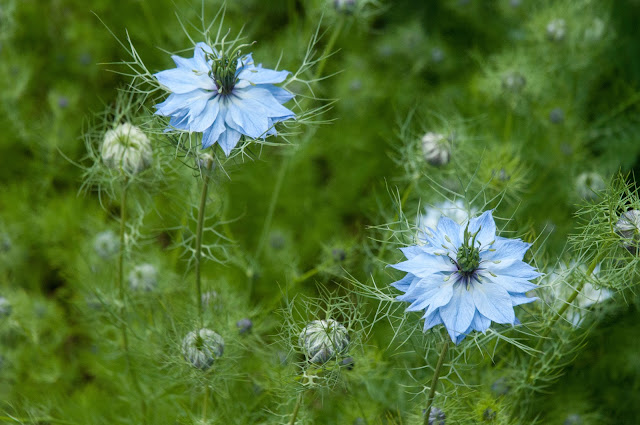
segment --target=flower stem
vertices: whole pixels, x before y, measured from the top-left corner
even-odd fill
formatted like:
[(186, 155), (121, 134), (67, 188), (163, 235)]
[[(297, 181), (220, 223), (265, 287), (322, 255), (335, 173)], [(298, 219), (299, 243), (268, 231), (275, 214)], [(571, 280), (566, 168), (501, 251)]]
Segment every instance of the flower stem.
[(293, 411), (291, 419), (289, 423), (289, 425), (294, 425), (296, 421), (299, 410), (301, 406), (303, 397), (303, 393), (301, 391), (297, 397), (297, 401)]
[(120, 330), (122, 335), (123, 347), (129, 372), (133, 383), (140, 397), (143, 421), (143, 425), (147, 423), (147, 408), (144, 394), (138, 379), (137, 374), (130, 355), (126, 320), (124, 317), (126, 313), (126, 295), (124, 281), (124, 260), (125, 246), (126, 214), (126, 209), (128, 181), (125, 179), (122, 185), (120, 209), (120, 218), (119, 241), (120, 246), (118, 258), (118, 264), (117, 283), (120, 305), (120, 315), (121, 321)]
[(203, 316), (202, 294), (201, 285), (201, 265), (202, 241), (204, 225), (205, 211), (207, 199), (210, 176), (213, 164), (213, 160), (209, 159), (206, 164), (204, 172), (200, 201), (198, 210), (198, 214), (196, 234), (195, 261), (195, 272), (196, 294), (197, 298), (196, 303), (198, 307), (198, 315), (200, 326), (204, 327)]
[(450, 344), (449, 341), (445, 341), (436, 366), (432, 380), (426, 406), (423, 425), (429, 425), (429, 418), (432, 407), (433, 401), (435, 396), (436, 388), (440, 375), (443, 363), (447, 353)]

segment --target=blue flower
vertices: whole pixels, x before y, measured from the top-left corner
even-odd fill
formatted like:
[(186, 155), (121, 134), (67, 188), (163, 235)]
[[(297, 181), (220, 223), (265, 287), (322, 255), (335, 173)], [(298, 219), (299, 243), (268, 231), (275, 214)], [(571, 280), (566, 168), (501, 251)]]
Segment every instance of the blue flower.
[(411, 303), (407, 311), (424, 311), (424, 332), (440, 323), (444, 325), (453, 341), (458, 344), (473, 330), (485, 332), (493, 322), (514, 325), (519, 323), (514, 313), (514, 306), (535, 301), (536, 297), (527, 297), (524, 293), (538, 287), (529, 281), (542, 275), (529, 265), (521, 260), (531, 245), (518, 239), (510, 239), (496, 236), (496, 226), (490, 211), (486, 211), (481, 216), (471, 219), (465, 227), (446, 217), (441, 218), (435, 230), (430, 228), (424, 246), (411, 246), (401, 249), (408, 260), (391, 266), (409, 274), (391, 285), (403, 292), (397, 299)]
[(207, 148), (217, 142), (228, 156), (243, 135), (253, 139), (263, 138), (276, 134), (274, 123), (295, 118), (295, 113), (281, 105), (295, 97), (290, 92), (273, 84), (282, 82), (289, 76), (289, 71), (277, 71), (256, 66), (250, 54), (241, 57), (238, 48), (228, 54), (213, 49), (205, 43), (201, 42), (196, 45), (193, 58), (171, 56), (178, 67), (153, 74), (159, 83), (172, 93), (163, 103), (156, 105), (157, 115), (170, 117), (170, 127), (189, 132), (203, 132), (202, 147)]

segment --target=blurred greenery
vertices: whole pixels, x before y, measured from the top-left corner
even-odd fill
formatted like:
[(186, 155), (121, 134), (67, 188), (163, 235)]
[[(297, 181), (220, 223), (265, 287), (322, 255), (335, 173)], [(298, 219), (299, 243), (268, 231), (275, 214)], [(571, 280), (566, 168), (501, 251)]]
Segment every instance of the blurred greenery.
[[(204, 263), (207, 289), (216, 288), (225, 307), (208, 313), (229, 345), (220, 376), (206, 375), (219, 389), (213, 423), (266, 423), (292, 410), (289, 400), (278, 400), (278, 385), (286, 374), (275, 353), (290, 350), (276, 345), (280, 316), (262, 312), (283, 289), (306, 296), (343, 288), (350, 277), (385, 285), (396, 279), (383, 267), (402, 258), (395, 248), (381, 251), (376, 239), (386, 237), (370, 227), (394, 220), (390, 193), (407, 194), (403, 210), (411, 220), (427, 206), (443, 201), (440, 186), (482, 195), (477, 207), (498, 207), (498, 216), (513, 218), (505, 229), (536, 243), (540, 267), (565, 255), (567, 235), (576, 230), (577, 178), (584, 171), (598, 172), (607, 182), (618, 172), (640, 172), (640, 27), (640, 2), (633, 0), (600, 1), (502, 0), (398, 0), (367, 4), (360, 13), (342, 14), (326, 0), (228, 0), (224, 26), (255, 41), (254, 58), (266, 66), (295, 70), (316, 27), (324, 34), (317, 48), (324, 49), (337, 27), (342, 29), (322, 74), (332, 76), (316, 85), (317, 97), (338, 100), (323, 119), (333, 120), (292, 138), (294, 146), (254, 148), (251, 159), (235, 159), (216, 175), (211, 209), (228, 223), (221, 231), (234, 239), (228, 264)], [(138, 396), (122, 369), (132, 367), (117, 353), (119, 336), (112, 316), (114, 263), (98, 259), (92, 248), (94, 235), (106, 229), (116, 230), (120, 200), (80, 191), (84, 167), (89, 167), (84, 137), (129, 81), (120, 62), (130, 60), (121, 44), (128, 36), (152, 73), (173, 66), (167, 52), (181, 52), (193, 46), (176, 18), (195, 24), (202, 10), (211, 19), (222, 5), (215, 0), (0, 0), (0, 159), (0, 232), (11, 242), (0, 253), (0, 293), (14, 305), (10, 317), (0, 319), (0, 423), (137, 423)], [(132, 294), (129, 320), (136, 339), (133, 350), (154, 423), (194, 423), (202, 378), (182, 363), (179, 345), (195, 314), (189, 309), (191, 280), (186, 262), (181, 260), (174, 229), (184, 226), (185, 209), (197, 196), (193, 173), (173, 160), (162, 188), (139, 189), (142, 234), (130, 261), (157, 264), (162, 275), (159, 292), (149, 298)], [(539, 411), (526, 420), (561, 425), (574, 412), (586, 423), (636, 424), (640, 409), (636, 400), (640, 378), (637, 341), (640, 329), (636, 295), (630, 290), (594, 324), (582, 350), (556, 383), (534, 399)], [(359, 416), (373, 423), (418, 423), (422, 398), (397, 390), (414, 384), (401, 368), (416, 361), (407, 352), (388, 354), (392, 331), (381, 322), (357, 356), (356, 372), (344, 386), (308, 400), (308, 423), (352, 423)], [(501, 400), (488, 390), (500, 371), (472, 376), (478, 389), (465, 406), (468, 423), (492, 422), (483, 416), (487, 407), (499, 411)], [(426, 130), (454, 134), (452, 164), (436, 168), (421, 159), (419, 140)], [(559, 42), (547, 40), (546, 25), (559, 16), (566, 21), (567, 35)], [(252, 316), (255, 328), (250, 336), (238, 338), (235, 322)], [(505, 76), (516, 71), (525, 79), (522, 89), (505, 88)], [(162, 165), (172, 162), (171, 149), (158, 149)], [(489, 368), (490, 359), (477, 359)], [(273, 207), (273, 221), (265, 219)]]

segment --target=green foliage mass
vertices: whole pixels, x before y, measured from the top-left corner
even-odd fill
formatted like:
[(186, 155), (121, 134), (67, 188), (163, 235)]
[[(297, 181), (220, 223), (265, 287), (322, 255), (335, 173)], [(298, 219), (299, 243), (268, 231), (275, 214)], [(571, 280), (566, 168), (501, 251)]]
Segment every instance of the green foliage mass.
[[(640, 208), (634, 177), (640, 169), (640, 2), (633, 0), (486, 0), (393, 1), (263, 0), (120, 0), (0, 0), (0, 259), (0, 295), (12, 304), (9, 315), (0, 314), (0, 422), (32, 424), (256, 424), (295, 423), (322, 424), (423, 424), (422, 411), (445, 334), (440, 327), (423, 334), (420, 315), (405, 312), (389, 284), (402, 276), (384, 267), (402, 260), (398, 247), (415, 244), (419, 215), (446, 200), (461, 200), (468, 210), (494, 209), (501, 235), (534, 243), (525, 259), (548, 275), (539, 280), (538, 302), (516, 309), (521, 327), (498, 326), (451, 349), (433, 402), (446, 413), (446, 424), (617, 424), (638, 422), (640, 384), (638, 286), (639, 257), (625, 249), (613, 227), (623, 211)], [(266, 67), (296, 71), (308, 52), (317, 60), (304, 74), (310, 85), (296, 84), (302, 106), (324, 112), (304, 119), (274, 145), (252, 144), (229, 160), (213, 149), (216, 165), (210, 175), (189, 153), (176, 150), (177, 137), (162, 133), (166, 123), (151, 113), (166, 96), (143, 85), (132, 91), (131, 45), (151, 74), (174, 66), (167, 51), (190, 56), (202, 22), (209, 23), (224, 6), (222, 31), (253, 41), (253, 58)], [(99, 150), (105, 133), (124, 120), (140, 126), (150, 138), (155, 154), (150, 168), (129, 181), (102, 163)], [(299, 334), (308, 322), (332, 318), (344, 324), (350, 335), (349, 349), (322, 365), (308, 364)], [(182, 349), (184, 335), (204, 325), (224, 338), (224, 353), (207, 372), (193, 367)], [(425, 158), (421, 138), (430, 131), (441, 135), (449, 160), (437, 165)], [(129, 274), (139, 264), (151, 264), (158, 274), (150, 291), (131, 289)], [(566, 301), (589, 285), (613, 294), (603, 302), (569, 307)], [(200, 268), (196, 249), (200, 198), (205, 181), (209, 183)], [(112, 231), (116, 250), (109, 255), (96, 249), (95, 237), (104, 231)], [(195, 269), (201, 270), (203, 302), (194, 286)], [(243, 332), (237, 322), (250, 318), (252, 329)]]

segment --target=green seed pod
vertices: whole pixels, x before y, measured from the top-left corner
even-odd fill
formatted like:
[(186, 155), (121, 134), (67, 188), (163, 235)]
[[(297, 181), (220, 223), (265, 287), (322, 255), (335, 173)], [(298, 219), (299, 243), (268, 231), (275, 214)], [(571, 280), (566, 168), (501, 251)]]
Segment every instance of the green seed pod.
[(224, 349), (224, 341), (220, 335), (206, 328), (203, 328), (198, 331), (193, 331), (186, 335), (182, 343), (182, 352), (185, 359), (188, 362), (195, 368), (205, 371), (211, 367), (216, 359), (222, 356)]
[(316, 320), (309, 323), (302, 331), (299, 337), (299, 343), (308, 359), (311, 363), (322, 364), (343, 353), (347, 350), (350, 341), (347, 330), (343, 325), (332, 319), (326, 320)]
[(101, 153), (103, 162), (107, 167), (125, 172), (127, 174), (134, 175), (149, 167), (152, 161), (152, 151), (150, 142), (146, 135), (137, 127), (127, 123), (117, 125), (115, 129), (107, 131), (104, 137)]

